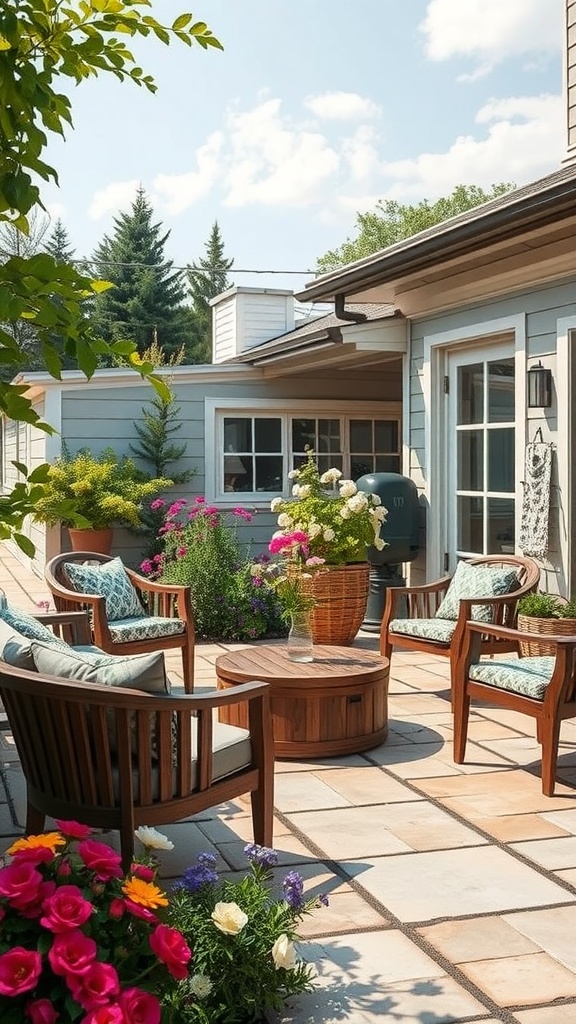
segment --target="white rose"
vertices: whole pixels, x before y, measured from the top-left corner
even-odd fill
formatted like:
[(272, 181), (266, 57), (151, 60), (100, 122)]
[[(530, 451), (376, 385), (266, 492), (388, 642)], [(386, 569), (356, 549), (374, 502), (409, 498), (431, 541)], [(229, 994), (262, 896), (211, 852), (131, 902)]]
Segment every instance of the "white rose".
[(323, 484), (334, 484), (340, 479), (342, 475), (341, 471), (333, 467), (320, 476), (320, 482)]
[(331, 528), (324, 528), (323, 535), (323, 539), (327, 542), (332, 542), (335, 538), (335, 531)]
[(351, 516), (350, 509), (346, 506), (348, 505), (344, 505), (339, 511), (339, 515), (340, 515), (342, 519), (347, 519)]
[(299, 486), (298, 496), (300, 499), (304, 499), (310, 496), (311, 492), (311, 487), (307, 484), (303, 484)]
[(223, 902), (221, 901), (216, 903), (214, 910), (211, 915), (211, 917), (216, 927), (225, 934), (236, 935), (244, 928), (248, 921), (248, 917), (235, 902)]
[(371, 510), (371, 515), (374, 520), (380, 523), (384, 522), (386, 518), (387, 514), (387, 510), (382, 506), (381, 507), (375, 508)]
[(381, 505), (381, 499), (379, 495), (377, 494), (372, 494), (371, 497), (372, 505), (377, 506)]
[(352, 513), (357, 513), (365, 510), (368, 506), (368, 500), (365, 493), (359, 492), (348, 499), (347, 503), (348, 507)]
[(321, 532), (321, 528), (319, 524), (315, 522), (311, 522), (308, 527), (308, 533), (310, 540), (315, 539)]
[(300, 487), (298, 484), (294, 484), (292, 488), (292, 495), (297, 498), (300, 492)]
[(141, 826), (135, 831), (135, 835), (144, 846), (149, 849), (163, 850), (168, 851), (174, 849), (174, 844), (163, 834), (151, 827), (145, 826)]
[(340, 482), (339, 489), (341, 497), (347, 498), (351, 497), (357, 493), (357, 488), (353, 481), (349, 480), (345, 480)]
[(288, 479), (293, 480), (293, 479), (297, 479), (300, 475), (300, 470), (296, 469), (292, 469), (288, 474)]
[(290, 527), (292, 523), (292, 518), (286, 513), (281, 513), (278, 517), (277, 521), (279, 526), (285, 529)]
[(195, 974), (190, 979), (189, 986), (192, 994), (201, 999), (210, 995), (213, 989), (213, 985), (208, 976), (201, 974)]
[(386, 545), (384, 541), (379, 537), (375, 537), (373, 544), (373, 545), (378, 551), (382, 551)]
[(296, 961), (294, 946), (293, 942), (289, 939), (287, 935), (282, 933), (275, 942), (272, 948), (272, 956), (276, 969), (283, 968), (289, 970), (295, 967)]
[(275, 497), (271, 502), (270, 507), (272, 512), (275, 512), (281, 507), (283, 499), (280, 497)]

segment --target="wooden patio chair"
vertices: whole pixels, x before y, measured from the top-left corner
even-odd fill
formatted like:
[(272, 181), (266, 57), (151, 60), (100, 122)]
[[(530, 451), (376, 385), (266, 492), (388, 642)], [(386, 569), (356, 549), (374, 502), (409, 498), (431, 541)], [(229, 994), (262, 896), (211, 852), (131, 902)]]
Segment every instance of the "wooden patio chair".
[[(454, 762), (464, 764), (467, 740), (468, 724), (471, 699), (479, 699), (500, 707), (531, 716), (536, 722), (536, 733), (542, 749), (541, 760), (542, 793), (547, 796), (553, 796), (554, 792), (560, 728), (562, 720), (576, 716), (576, 636), (565, 637), (526, 633), (499, 626), (469, 621), (466, 627), (462, 646), (452, 672), (452, 690), (454, 721)], [(509, 649), (523, 641), (552, 644), (554, 648), (553, 656), (533, 656), (515, 659), (481, 659), (482, 642), (486, 635), (495, 642), (502, 641)]]
[(115, 561), (109, 556), (91, 552), (67, 552), (56, 556), (45, 566), (45, 578), (58, 610), (84, 609), (90, 612), (94, 644), (109, 654), (139, 654), (176, 648), (181, 650), (185, 693), (192, 693), (194, 688), (194, 660), (195, 628), (189, 587), (152, 582), (124, 566), (126, 575), (138, 595), (138, 604), (133, 610), (134, 614), (113, 619), (107, 610), (107, 599), (102, 586), (99, 593), (91, 593), (74, 584), (66, 568), (66, 564), (97, 569)]
[[(254, 839), (259, 845), (272, 846), (274, 758), (268, 684), (252, 681), (231, 690), (200, 695), (160, 696), (130, 689), (74, 683), (0, 663), (0, 698), (6, 711), (27, 785), (26, 834), (42, 832), (46, 816), (78, 821), (94, 827), (119, 830), (124, 871), (129, 869), (133, 856), (135, 828), (141, 825), (154, 826), (177, 821), (250, 791)], [(248, 731), (214, 721), (216, 709), (235, 703), (248, 705)]]
[[(458, 564), (489, 570), (484, 582), (478, 573), (467, 591), (459, 587), (446, 604), (445, 600), (452, 582), (456, 586), (456, 573), (424, 586), (388, 588), (380, 635), (380, 649), (382, 656), (390, 659), (394, 647), (449, 657), (454, 664), (462, 642), (467, 620), (474, 618), (512, 628), (516, 626), (518, 601), (523, 595), (536, 590), (540, 575), (539, 566), (530, 558), (511, 555), (494, 555), (474, 558)], [(507, 637), (496, 637), (486, 633), (482, 639), (482, 653), (493, 653), (516, 650), (516, 642)], [(494, 576), (490, 574), (490, 570), (502, 570), (502, 574), (511, 573), (512, 578), (506, 592), (498, 594)], [(489, 593), (489, 579), (494, 589)], [(482, 593), (482, 586), (486, 587), (487, 592)]]

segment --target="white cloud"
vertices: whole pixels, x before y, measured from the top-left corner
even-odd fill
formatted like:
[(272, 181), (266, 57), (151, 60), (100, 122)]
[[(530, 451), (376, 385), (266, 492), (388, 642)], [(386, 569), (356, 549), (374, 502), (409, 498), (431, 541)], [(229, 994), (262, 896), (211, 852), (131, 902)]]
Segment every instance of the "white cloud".
[(355, 181), (363, 182), (372, 176), (378, 171), (380, 164), (380, 159), (377, 146), (378, 137), (370, 126), (360, 126), (353, 136), (342, 140), (341, 147), (341, 153), (350, 170), (352, 177)]
[(545, 95), (537, 97), (521, 97), (491, 100), (478, 111), (475, 120), (478, 125), (490, 125), (487, 134), (482, 138), (467, 135), (458, 137), (445, 153), (423, 153), (413, 158), (382, 163), (381, 171), (383, 182), (382, 193), (388, 197), (406, 201), (428, 197), (432, 198), (447, 194), (459, 183), (474, 183), (485, 187), (502, 180), (513, 180), (519, 185), (548, 173), (554, 166), (559, 166), (562, 155), (563, 127), (563, 104), (560, 96)]
[(310, 96), (305, 99), (304, 104), (317, 118), (331, 120), (353, 120), (374, 118), (379, 116), (381, 112), (380, 107), (370, 99), (355, 93), (336, 91), (314, 96)]
[(111, 182), (102, 189), (95, 192), (88, 210), (89, 217), (94, 220), (99, 220), (110, 212), (116, 212), (130, 205), (134, 200), (136, 191), (141, 183), (136, 179), (132, 179), (124, 182)]
[(59, 219), (63, 221), (65, 220), (67, 213), (67, 208), (61, 201), (45, 202), (46, 211), (51, 222), (55, 222)]
[(214, 132), (208, 138), (205, 143), (196, 150), (197, 170), (191, 171), (181, 174), (160, 174), (155, 177), (153, 184), (159, 198), (159, 206), (172, 216), (181, 213), (209, 193), (221, 173), (221, 153), (224, 141), (223, 132)]
[(241, 207), (249, 204), (271, 206), (305, 206), (320, 199), (326, 184), (338, 170), (340, 163), (339, 155), (323, 134), (291, 126), (281, 115), (281, 100), (272, 98), (246, 113), (232, 113), (229, 118), (231, 153), (226, 181), (228, 189), (225, 201), (227, 205)]
[(438, 61), (460, 56), (476, 57), (480, 60), (479, 69), (471, 74), (472, 79), (485, 73), (496, 63), (507, 56), (544, 51), (558, 51), (562, 43), (562, 15), (565, 0), (429, 0), (424, 20), (419, 27), (426, 37), (426, 52), (431, 59)]

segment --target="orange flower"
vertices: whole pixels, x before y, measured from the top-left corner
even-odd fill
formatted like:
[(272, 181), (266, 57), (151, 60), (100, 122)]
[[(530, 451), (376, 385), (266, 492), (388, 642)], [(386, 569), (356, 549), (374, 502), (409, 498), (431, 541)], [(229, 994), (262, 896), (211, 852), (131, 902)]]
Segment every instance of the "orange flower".
[(146, 908), (154, 910), (159, 907), (168, 906), (168, 901), (161, 889), (151, 883), (147, 882), (133, 876), (123, 884), (122, 890), (126, 897), (133, 902)]
[(59, 832), (55, 832), (29, 836), (25, 838), (19, 839), (11, 845), (7, 852), (10, 856), (20, 851), (40, 848), (49, 848), (54, 854), (56, 847), (65, 845), (66, 841)]

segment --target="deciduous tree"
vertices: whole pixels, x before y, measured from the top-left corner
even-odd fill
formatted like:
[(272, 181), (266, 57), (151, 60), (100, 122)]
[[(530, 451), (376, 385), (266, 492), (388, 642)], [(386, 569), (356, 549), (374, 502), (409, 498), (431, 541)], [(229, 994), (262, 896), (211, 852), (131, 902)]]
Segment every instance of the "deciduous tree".
[(317, 260), (318, 272), (329, 272), (356, 260), (361, 259), (456, 215), (502, 195), (515, 187), (513, 183), (503, 183), (494, 184), (488, 192), (476, 185), (458, 185), (450, 195), (432, 202), (425, 199), (414, 205), (399, 203), (393, 200), (380, 200), (373, 212), (357, 213), (357, 234), (355, 238), (349, 239), (338, 248), (326, 253)]
[[(2, 0), (0, 11), (0, 222), (9, 223), (25, 235), (29, 232), (29, 211), (42, 204), (39, 181), (57, 181), (57, 171), (44, 160), (49, 134), (62, 134), (73, 122), (70, 96), (59, 88), (61, 81), (77, 84), (89, 77), (109, 73), (155, 91), (154, 79), (143, 71), (124, 42), (127, 38), (155, 36), (165, 44), (176, 38), (188, 45), (221, 46), (204, 23), (185, 13), (166, 26), (149, 14), (151, 0), (68, 0)], [(94, 281), (44, 252), (25, 257), (15, 254), (0, 266), (0, 363), (16, 372), (26, 361), (13, 328), (24, 320), (36, 327), (45, 366), (56, 379), (61, 374), (62, 354), (72, 357), (88, 376), (94, 372), (100, 355), (112, 351), (152, 380), (153, 366), (142, 361), (133, 342), (119, 341), (110, 346), (96, 337), (84, 312), (85, 301), (108, 286)], [(38, 467), (28, 476), (27, 467), (18, 465), (23, 478), (10, 493), (0, 496), (0, 539), (12, 535), (27, 553), (33, 554), (33, 544), (20, 532), (24, 516), (32, 511), (49, 467)], [(33, 423), (45, 430), (51, 429), (33, 409), (24, 385), (0, 381), (0, 411), (13, 419)], [(54, 344), (55, 335), (65, 339), (63, 354)]]

